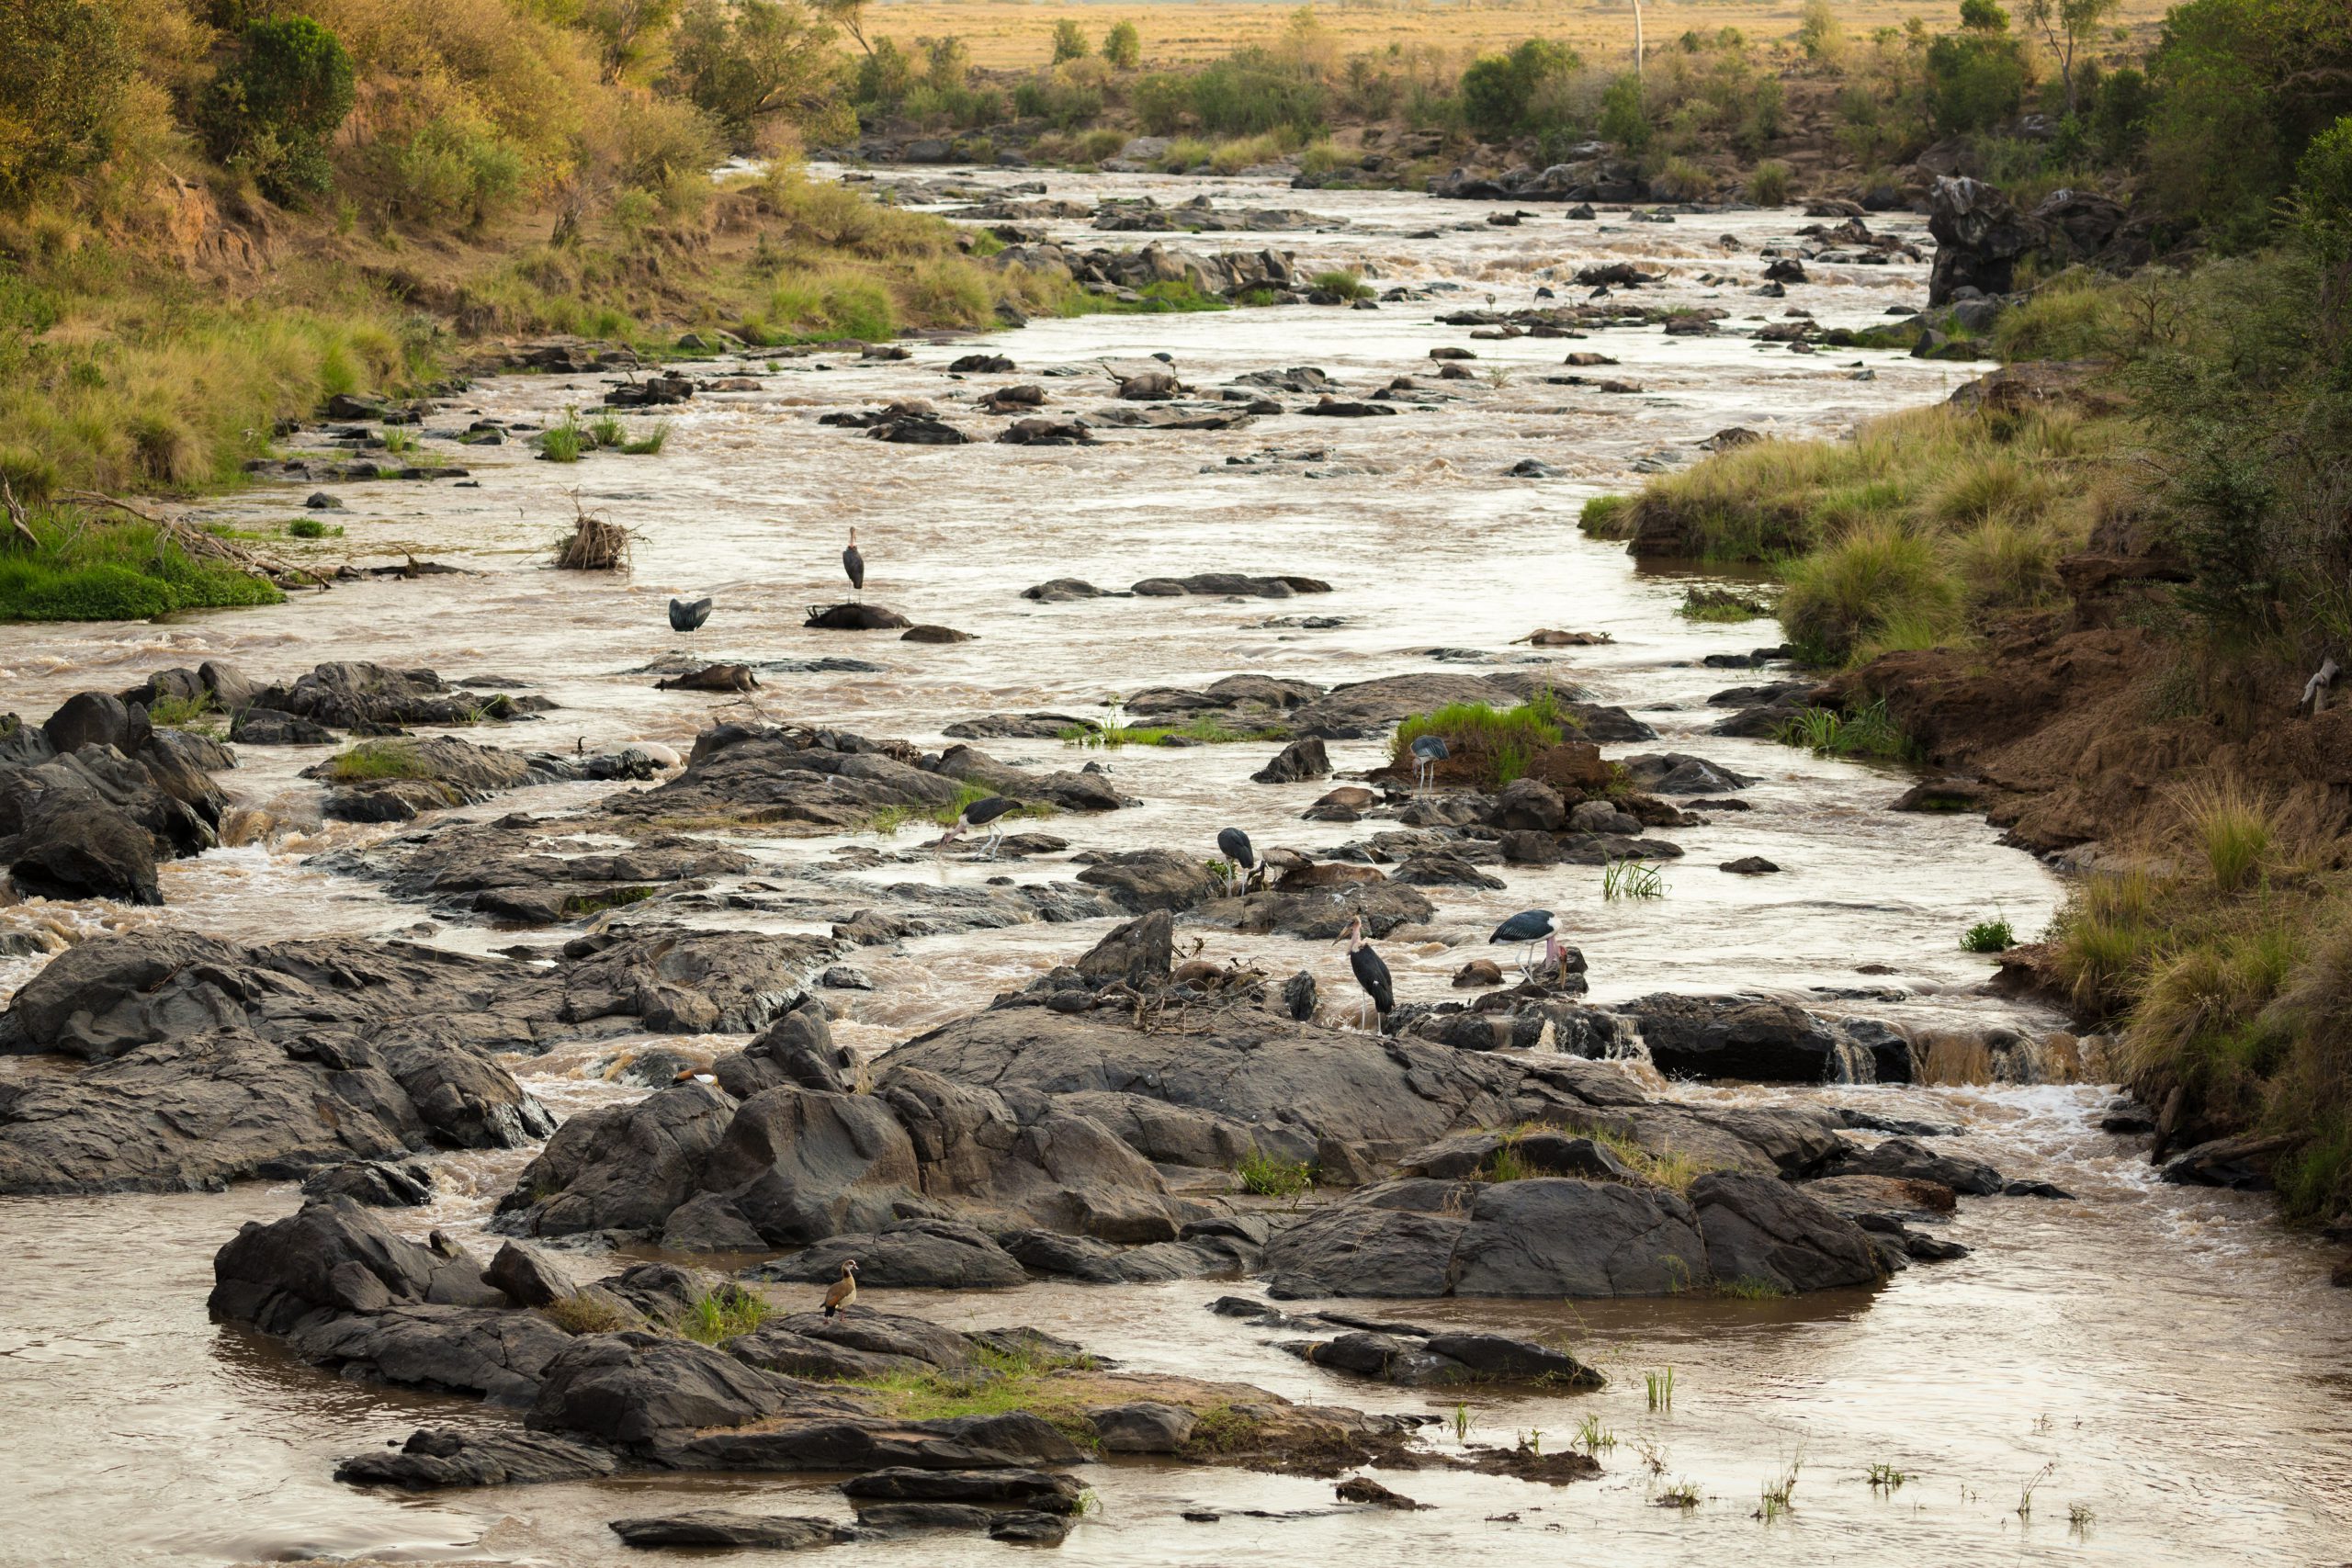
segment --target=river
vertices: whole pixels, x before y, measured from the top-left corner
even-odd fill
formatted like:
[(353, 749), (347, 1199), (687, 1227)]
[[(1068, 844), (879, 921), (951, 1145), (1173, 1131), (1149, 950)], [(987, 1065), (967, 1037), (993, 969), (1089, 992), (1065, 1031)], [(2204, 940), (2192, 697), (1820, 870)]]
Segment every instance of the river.
[[(1290, 250), (1304, 271), (1357, 266), (1379, 288), (1456, 286), (1374, 311), (1307, 307), (1049, 320), (879, 362), (831, 354), (742, 362), (762, 387), (668, 409), (661, 454), (538, 464), (523, 446), (458, 448), (480, 485), (341, 484), (345, 537), (276, 547), (323, 561), (434, 558), (467, 574), (349, 583), (287, 605), (127, 625), (0, 627), (0, 705), (37, 718), (71, 694), (213, 658), (269, 677), (345, 658), (516, 681), (560, 705), (492, 742), (547, 750), (690, 740), (718, 717), (791, 718), (940, 746), (945, 724), (990, 712), (1102, 713), (1105, 698), (1247, 671), (1330, 683), (1415, 670), (1487, 671), (1533, 659), (1661, 733), (1610, 753), (1685, 749), (1758, 777), (1745, 810), (1679, 830), (1662, 898), (1608, 900), (1592, 867), (1509, 867), (1506, 891), (1442, 888), (1427, 939), (1385, 944), (1400, 996), (1436, 997), (1500, 916), (1538, 904), (1560, 911), (1604, 1001), (1660, 990), (1758, 989), (1903, 1022), (2052, 1030), (2061, 1020), (1982, 993), (1990, 966), (1956, 939), (1988, 915), (2038, 933), (2063, 893), (2052, 873), (1973, 818), (1888, 812), (1905, 773), (1709, 734), (1709, 693), (1772, 677), (1700, 662), (1778, 640), (1772, 623), (1695, 624), (1675, 614), (1695, 574), (1646, 571), (1574, 526), (1580, 505), (1728, 426), (1815, 437), (1948, 394), (1969, 367), (1645, 329), (1478, 343), (1433, 315), (1467, 305), (1522, 305), (1593, 261), (1632, 261), (1670, 276), (1640, 302), (1723, 306), (1745, 328), (1800, 308), (1826, 326), (1861, 326), (1925, 298), (1924, 266), (1818, 264), (1780, 300), (1754, 297), (1758, 249), (1806, 222), (1792, 210), (1488, 226), (1488, 205), (1155, 175), (1048, 176), (1051, 194), (1308, 209), (1329, 227), (1283, 235), (1091, 235), (1080, 220), (1050, 225), (1071, 242)], [(1965, 1124), (1954, 1149), (2068, 1189), (2073, 1201), (1969, 1200), (1948, 1233), (1974, 1250), (1863, 1292), (1787, 1299), (1392, 1303), (1418, 1320), (1568, 1335), (1612, 1381), (1598, 1394), (1469, 1398), (1469, 1438), (1568, 1444), (1596, 1417), (1605, 1477), (1562, 1489), (1434, 1470), (1385, 1476), (1427, 1512), (1332, 1511), (1329, 1483), (1136, 1462), (1087, 1467), (1101, 1503), (1061, 1549), (1090, 1563), (1425, 1562), (1454, 1550), (1567, 1552), (1600, 1561), (2314, 1562), (2340, 1560), (2352, 1529), (2352, 1304), (2327, 1285), (2323, 1250), (2277, 1225), (2265, 1199), (2166, 1186), (2097, 1119), (2111, 1089), (2065, 1085), (1695, 1090), (1751, 1102), (1821, 1097)], [(332, 1461), (471, 1406), (332, 1379), (205, 1316), (212, 1253), (238, 1224), (295, 1208), (290, 1184), (211, 1194), (0, 1201), (2, 1562), (212, 1563), (323, 1557), (561, 1564), (633, 1562), (604, 1520), (718, 1499), (848, 1517), (822, 1483), (662, 1478), (400, 1498), (335, 1485)], [(313, 748), (246, 748), (225, 783), (242, 807), (238, 844), (165, 867), (164, 910), (36, 901), (0, 910), (0, 928), (79, 935), (160, 920), (235, 938), (392, 933), (485, 952), (514, 933), (443, 921), (309, 862), (392, 830), (319, 821)], [(967, 429), (993, 425), (956, 400), (1035, 376), (1064, 411), (1108, 401), (1098, 365), (1161, 354), (1203, 389), (1247, 371), (1315, 365), (1359, 396), (1406, 374), (1456, 398), (1385, 419), (1272, 418), (1227, 433), (1110, 432), (1092, 447), (896, 446), (816, 423), (822, 412), (922, 396)], [(1302, 1364), (1204, 1307), (1231, 1281), (930, 1295), (888, 1303), (961, 1325), (1032, 1323), (1139, 1367), (1249, 1381), (1296, 1398), (1454, 1415), (1453, 1398), (1364, 1385)], [(1269, 746), (1123, 749), (1105, 759), (1141, 808), (1053, 822), (1073, 850), (1209, 843), (1227, 823), (1312, 852), (1364, 831), (1296, 816), (1327, 784), (1252, 785)], [(1029, 925), (864, 950), (839, 1036), (876, 1053), (1084, 951), (1103, 927)], [(645, 666), (674, 651), (662, 607), (672, 594), (717, 597), (698, 652), (755, 662), (850, 657), (872, 672), (765, 671), (748, 698), (654, 691)], [(1295, 600), (1023, 600), (1023, 586), (1061, 576), (1105, 585), (1207, 569), (1313, 575), (1335, 592)], [(911, 833), (740, 840), (770, 866), (826, 865), (849, 844), (908, 855), (870, 874), (894, 880), (1067, 877), (1068, 863), (933, 862)], [(839, 548), (854, 525), (869, 566), (866, 597), (978, 637), (951, 647), (801, 629), (804, 607), (840, 597)], [(474, 1240), (523, 1154), (438, 1156), (442, 1197), (390, 1223)], [(594, 378), (484, 378), (445, 414), (543, 423), (601, 395)], [(607, 1080), (611, 1042), (511, 1064), (559, 1114), (636, 1092)], [(633, 570), (609, 578), (546, 568), (577, 503), (632, 530)], [(1206, 951), (1347, 985), (1343, 953), (1301, 942), (1205, 930)], [(1008, 1548), (939, 1536), (845, 1549), (883, 1563), (978, 1562)], [(1569, 347), (1610, 354), (1638, 395), (1548, 383)], [(295, 515), (304, 491), (266, 486), (208, 509), (247, 526)], [(502, 796), (477, 813), (561, 809), (608, 786), (561, 785)], [(1076, 765), (1062, 741), (985, 741), (1001, 761)], [(947, 379), (947, 361), (983, 349), (1012, 356), (1021, 375)], [(1608, 634), (1611, 642), (1534, 653), (1513, 642), (1542, 626)], [(1792, 1512), (1757, 1518), (1761, 1483), (1797, 1465)], [(1473, 347), (1474, 379), (1435, 382), (1430, 347)], [(1342, 774), (1385, 761), (1374, 741), (1330, 747)], [(699, 924), (795, 929), (756, 912), (710, 910)], [(1673, 1408), (1650, 1409), (1643, 1374), (1671, 1366)], [(1296, 1516), (1186, 1522), (1203, 1506)], [(1784, 868), (1758, 878), (1715, 869), (1751, 853)], [(38, 956), (0, 960), (0, 991), (37, 970)], [(1678, 1479), (1701, 1491), (1696, 1509), (1655, 1506)], [(1905, 1473), (1896, 1490), (1865, 1484), (1873, 1463)], [(1562, 477), (1502, 478), (1531, 456)]]

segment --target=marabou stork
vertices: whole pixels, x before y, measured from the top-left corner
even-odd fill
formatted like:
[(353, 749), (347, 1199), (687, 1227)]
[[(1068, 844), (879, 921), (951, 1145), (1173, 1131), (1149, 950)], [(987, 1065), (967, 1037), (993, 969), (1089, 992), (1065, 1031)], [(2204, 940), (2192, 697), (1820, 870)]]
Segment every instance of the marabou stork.
[(956, 818), (941, 841), (943, 848), (967, 831), (984, 827), (989, 829), (984, 847), (986, 857), (993, 859), (1003, 834), (1002, 818), (1020, 808), (1020, 803), (1002, 796), (988, 796), (969, 802), (959, 810)]
[[(1555, 965), (1563, 956), (1557, 939), (1561, 925), (1554, 912), (1544, 909), (1530, 909), (1511, 916), (1496, 928), (1489, 940), (1490, 944), (1508, 942), (1524, 943), (1530, 951), (1538, 940), (1544, 943), (1546, 970)], [(1528, 953), (1523, 951), (1521, 967), (1523, 973), (1529, 972)]]
[(1363, 918), (1358, 916), (1352, 919), (1340, 939), (1348, 944), (1350, 966), (1359, 985), (1371, 999), (1377, 1015), (1384, 1017), (1394, 1009), (1395, 1002), (1392, 978), (1385, 961), (1364, 942)]

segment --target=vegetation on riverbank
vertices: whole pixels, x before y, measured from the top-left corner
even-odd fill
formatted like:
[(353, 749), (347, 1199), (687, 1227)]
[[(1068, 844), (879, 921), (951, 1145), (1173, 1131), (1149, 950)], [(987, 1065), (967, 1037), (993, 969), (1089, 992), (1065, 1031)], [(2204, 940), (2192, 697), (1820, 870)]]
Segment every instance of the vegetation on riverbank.
[[(2083, 1017), (2120, 1030), (2128, 1082), (2165, 1119), (2167, 1147), (2244, 1134), (2293, 1216), (2319, 1219), (2352, 1212), (2352, 872), (2339, 791), (2346, 716), (2308, 678), (2352, 661), (2352, 547), (2341, 478), (2352, 466), (2352, 88), (2339, 90), (2341, 118), (2312, 125), (2292, 151), (2293, 183), (2256, 253), (2117, 280), (2074, 273), (2045, 280), (1999, 321), (1992, 342), (2014, 360), (2064, 356), (2064, 371), (2029, 364), (1970, 398), (1870, 423), (1843, 443), (1758, 443), (1719, 454), (1586, 521), (1653, 552), (1778, 561), (1786, 584), (1779, 613), (1791, 640), (1815, 662), (1843, 666), (1841, 707), (1807, 709), (1784, 726), (1781, 739), (1823, 750), (1924, 750), (1930, 761), (1999, 759), (1995, 782), (2020, 794), (2083, 789), (2070, 840), (2098, 836), (2110, 865), (2081, 882), (2051, 931), (2045, 962)], [(2175, 15), (2182, 26), (2218, 8), (2202, 0)], [(2352, 18), (2331, 46), (2352, 60)], [(2079, 634), (2086, 660), (2058, 650)]]

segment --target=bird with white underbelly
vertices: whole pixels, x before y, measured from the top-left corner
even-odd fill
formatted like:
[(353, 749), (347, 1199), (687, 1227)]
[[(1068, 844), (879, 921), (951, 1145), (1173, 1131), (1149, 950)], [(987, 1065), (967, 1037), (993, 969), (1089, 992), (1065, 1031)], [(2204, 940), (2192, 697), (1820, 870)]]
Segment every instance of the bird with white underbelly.
[(1020, 809), (1020, 803), (1002, 796), (987, 796), (968, 802), (959, 809), (956, 820), (940, 841), (941, 849), (973, 829), (987, 828), (989, 832), (983, 848), (986, 858), (994, 858), (1003, 835), (1003, 818)]
[(1525, 944), (1521, 966), (1523, 973), (1530, 972), (1529, 956), (1534, 943), (1540, 941), (1544, 944), (1544, 968), (1547, 972), (1562, 962), (1563, 951), (1557, 940), (1561, 926), (1555, 913), (1544, 909), (1529, 909), (1514, 915), (1498, 925), (1489, 938), (1489, 944), (1514, 942)]
[(856, 1280), (857, 1266), (854, 1258), (842, 1261), (841, 1275), (827, 1291), (822, 1301), (822, 1315), (828, 1318), (839, 1315), (856, 1302), (858, 1291)]

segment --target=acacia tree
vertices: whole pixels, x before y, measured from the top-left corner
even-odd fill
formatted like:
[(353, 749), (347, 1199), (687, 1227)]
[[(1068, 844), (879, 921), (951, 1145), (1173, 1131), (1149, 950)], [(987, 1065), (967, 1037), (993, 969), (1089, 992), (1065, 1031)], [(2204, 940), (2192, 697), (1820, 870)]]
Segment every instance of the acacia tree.
[(2078, 113), (2078, 83), (2075, 69), (2076, 55), (2086, 50), (2103, 19), (2114, 9), (2118, 0), (2024, 0), (2023, 11), (2030, 23), (2040, 30), (2059, 63), (2065, 94), (2067, 116), (2074, 117)]
[(1122, 20), (1113, 26), (1106, 34), (1102, 50), (1102, 58), (1115, 70), (1129, 71), (1136, 69), (1140, 62), (1140, 42), (1139, 30), (1132, 20)]
[(806, 6), (798, 0), (689, 0), (673, 39), (671, 78), (677, 90), (715, 119), (739, 149), (753, 146), (763, 122), (783, 116), (820, 140), (845, 133), (840, 64), (832, 48), (840, 25), (854, 19), (854, 6)]

